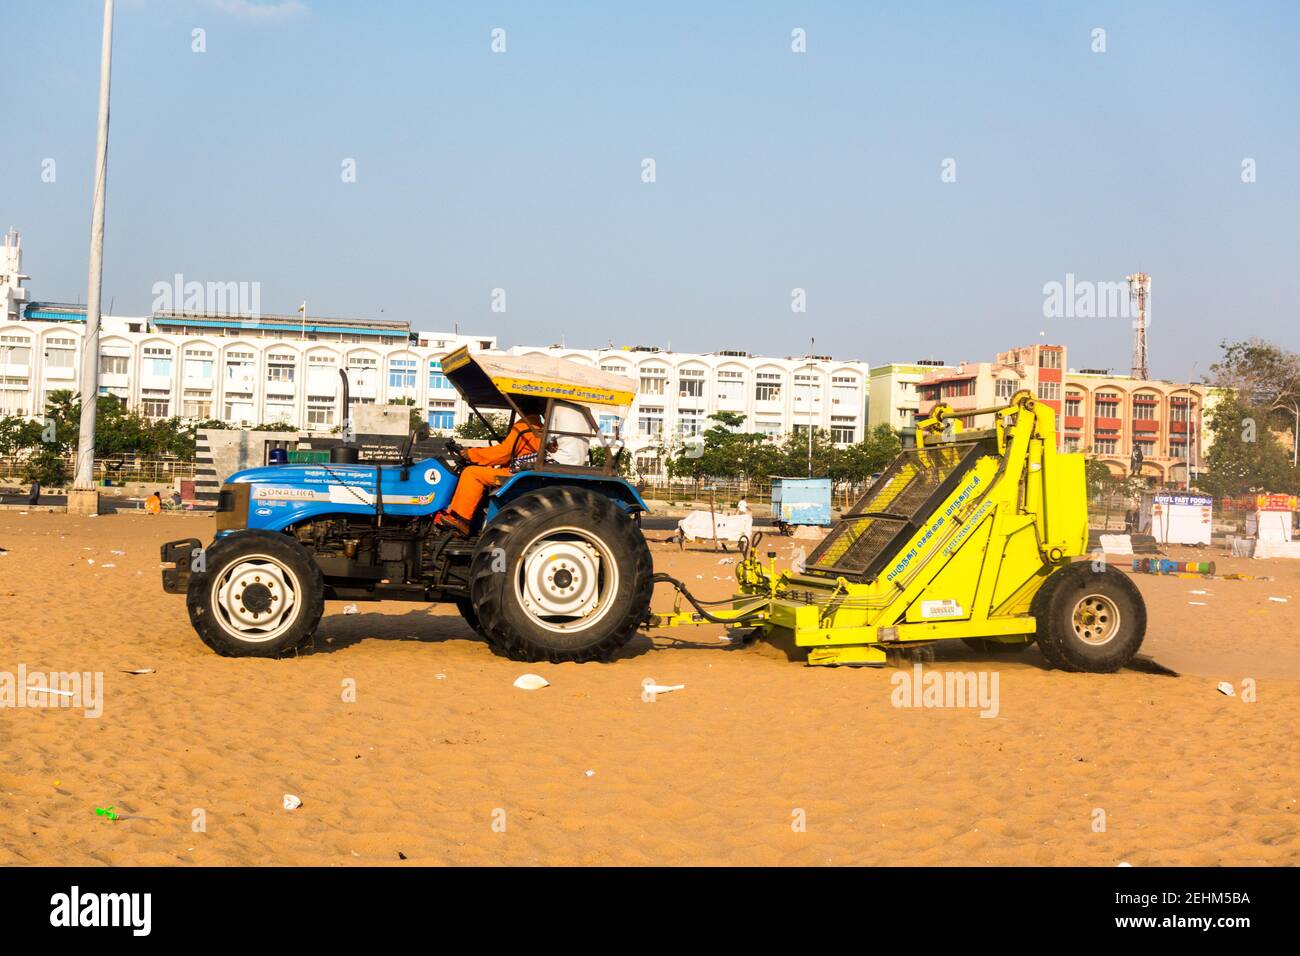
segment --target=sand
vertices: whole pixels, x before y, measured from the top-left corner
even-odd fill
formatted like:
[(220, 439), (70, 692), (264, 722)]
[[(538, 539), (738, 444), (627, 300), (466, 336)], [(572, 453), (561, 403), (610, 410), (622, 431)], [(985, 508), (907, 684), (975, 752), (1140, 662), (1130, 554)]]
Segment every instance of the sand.
[[(0, 511), (0, 671), (103, 671), (103, 716), (90, 720), (74, 709), (0, 708), (0, 864), (226, 865), (637, 864), (1267, 865), (1299, 863), (1300, 750), (1294, 727), (1300, 699), (1300, 562), (1228, 560), (1219, 551), (1174, 550), (1174, 557), (1218, 560), (1222, 569), (1277, 576), (1273, 582), (1136, 577), (1151, 609), (1145, 653), (1181, 677), (1134, 671), (1090, 676), (1046, 670), (1036, 648), (1008, 661), (951, 646), (927, 669), (997, 674), (1000, 694), (996, 718), (969, 708), (902, 708), (890, 703), (899, 669), (808, 668), (791, 662), (776, 647), (723, 644), (717, 626), (640, 636), (620, 659), (609, 665), (522, 665), (494, 656), (446, 605), (362, 604), (355, 616), (329, 604), (314, 651), (280, 661), (220, 659), (189, 628), (183, 598), (160, 591), (158, 545), (169, 538), (211, 537), (211, 517), (128, 514), (92, 518)], [(730, 593), (732, 567), (710, 550), (654, 544), (656, 565), (713, 598)], [(551, 686), (530, 693), (511, 686), (526, 671), (543, 675)], [(643, 679), (686, 688), (643, 702)], [(302, 808), (285, 811), (284, 794), (300, 796)], [(1220, 680), (1236, 685), (1235, 698), (1217, 692)], [(783, 565), (796, 542), (777, 544)], [(124, 820), (95, 815), (110, 805)]]

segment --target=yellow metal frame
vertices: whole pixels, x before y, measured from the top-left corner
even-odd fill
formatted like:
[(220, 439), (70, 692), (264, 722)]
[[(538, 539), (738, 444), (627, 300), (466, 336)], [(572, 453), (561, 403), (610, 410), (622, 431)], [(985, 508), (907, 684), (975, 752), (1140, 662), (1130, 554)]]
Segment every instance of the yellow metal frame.
[[(977, 637), (1009, 643), (1029, 642), (1037, 627), (1029, 605), (1052, 570), (1087, 552), (1088, 526), (1083, 456), (1057, 452), (1054, 411), (1021, 391), (1007, 405), (961, 413), (994, 416), (993, 430), (963, 430), (951, 407), (940, 406), (916, 427), (919, 448), (949, 442), (959, 446), (993, 437), (995, 452), (980, 456), (873, 580), (863, 583), (812, 571), (778, 573), (751, 554), (736, 567), (739, 584), (732, 611), (710, 613), (714, 622), (742, 619), (735, 626), (761, 626), (770, 637), (782, 637), (808, 649), (809, 664), (882, 664), (891, 645)], [(704, 622), (702, 615), (682, 613), (679, 605), (672, 614), (652, 617), (652, 627)], [(755, 620), (756, 599), (767, 598), (764, 613)]]

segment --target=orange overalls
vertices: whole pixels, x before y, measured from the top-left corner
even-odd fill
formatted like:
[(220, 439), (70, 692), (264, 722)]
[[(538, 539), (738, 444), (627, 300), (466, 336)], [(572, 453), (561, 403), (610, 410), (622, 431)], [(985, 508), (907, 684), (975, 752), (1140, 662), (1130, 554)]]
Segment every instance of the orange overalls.
[(472, 464), (462, 469), (448, 510), (453, 517), (467, 524), (471, 521), (480, 503), (488, 491), (511, 473), (510, 465), (519, 457), (538, 454), (540, 439), (533, 429), (541, 429), (541, 420), (535, 415), (515, 422), (501, 443), (487, 447), (465, 449), (465, 456)]

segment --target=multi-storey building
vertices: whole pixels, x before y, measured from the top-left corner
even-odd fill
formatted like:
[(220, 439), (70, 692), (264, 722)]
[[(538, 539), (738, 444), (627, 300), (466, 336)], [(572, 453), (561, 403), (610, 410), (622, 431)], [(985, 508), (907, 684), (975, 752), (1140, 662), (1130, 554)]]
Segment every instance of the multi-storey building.
[(873, 429), (882, 423), (897, 431), (911, 430), (915, 420), (919, 401), (918, 386), (927, 375), (938, 374), (948, 371), (951, 367), (939, 360), (920, 360), (915, 363), (893, 363), (872, 367), (869, 372), (869, 393), (868, 428)]
[[(496, 337), (412, 331), (407, 321), (322, 318), (303, 314), (243, 316), (179, 310), (138, 317), (107, 316), (102, 319), (99, 355), (99, 393), (115, 395), (152, 418), (216, 419), (238, 427), (282, 422), (309, 431), (332, 431), (342, 422), (340, 370), (346, 370), (353, 403), (407, 403), (421, 409), (434, 430), (445, 431), (470, 419), (470, 411), (441, 372), (441, 357), (465, 344), (475, 351), (497, 349)], [(642, 474), (661, 474), (663, 458), (678, 451), (684, 441), (709, 427), (708, 416), (721, 410), (742, 414), (745, 429), (777, 437), (814, 427), (828, 431), (839, 445), (861, 441), (866, 431), (867, 365), (819, 356), (780, 359), (756, 357), (740, 351), (703, 354), (666, 352), (655, 348), (593, 349), (517, 346), (512, 354), (550, 354), (625, 374), (639, 383), (638, 396), (626, 422), (601, 421), (608, 432), (618, 425)], [(0, 263), (0, 299), (8, 311), (0, 317), (0, 415), (41, 416), (53, 391), (77, 390), (86, 315), (82, 306), (27, 301), (17, 237), (11, 235)]]
[[(172, 314), (156, 317), (103, 317), (99, 351), (99, 394), (116, 395), (151, 418), (218, 419), (235, 426), (284, 423), (308, 430), (329, 431), (340, 425), (341, 368), (348, 371), (351, 399), (357, 403), (401, 403), (423, 408), (432, 426), (447, 429), (468, 417), (468, 411), (440, 371), (441, 356), (465, 344), (472, 349), (495, 348), (495, 338), (444, 333), (410, 333), (404, 323), (309, 318), (304, 324), (289, 316), (262, 316), (254, 326), (246, 320), (221, 316)], [(85, 316), (84, 308), (33, 302), (22, 321), (0, 323), (0, 415), (39, 416), (53, 391), (78, 389)]]
[[(828, 431), (835, 444), (848, 445), (865, 438), (869, 368), (864, 362), (837, 361), (828, 356), (773, 358), (754, 356), (737, 350), (704, 354), (670, 352), (648, 347), (589, 349), (517, 346), (509, 350), (512, 355), (539, 354), (557, 356), (627, 376), (638, 383), (637, 398), (621, 431), (639, 474), (662, 474), (664, 457), (674, 455), (688, 439), (711, 427), (710, 416), (719, 412), (733, 412), (743, 416), (742, 429), (776, 438), (811, 428)], [(607, 417), (600, 425), (610, 431), (616, 422)]]
[[(938, 401), (946, 402), (958, 412), (1000, 404), (1024, 388), (1056, 411), (1062, 451), (1082, 451), (1105, 463), (1116, 474), (1129, 474), (1135, 449), (1142, 454), (1141, 474), (1159, 485), (1192, 485), (1207, 448), (1204, 435), (1206, 412), (1217, 399), (1217, 392), (1197, 384), (1139, 380), (1101, 370), (1068, 370), (1065, 346), (1043, 344), (1025, 347), (998, 354), (996, 362), (968, 363), (927, 377), (919, 386), (919, 414), (927, 414)], [(974, 424), (970, 416), (963, 417), (965, 425)]]
[[(1061, 408), (1065, 347), (1055, 345), (1035, 345), (998, 354), (995, 362), (974, 363), (962, 362), (959, 366), (933, 371), (918, 384), (919, 411), (924, 415), (940, 400), (949, 405), (957, 412), (990, 407), (1004, 402), (1019, 391), (1026, 390), (1051, 407), (1059, 417)], [(975, 425), (972, 416), (962, 416), (963, 423), (968, 427)]]

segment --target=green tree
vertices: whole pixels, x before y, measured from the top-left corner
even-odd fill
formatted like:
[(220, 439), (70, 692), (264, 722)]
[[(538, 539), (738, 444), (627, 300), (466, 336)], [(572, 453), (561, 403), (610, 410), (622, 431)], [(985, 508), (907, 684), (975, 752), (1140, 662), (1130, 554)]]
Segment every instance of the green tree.
[(45, 444), (25, 460), (21, 472), (21, 480), (28, 483), (38, 481), (44, 486), (54, 486), (65, 485), (69, 479), (67, 458), (52, 445)]
[(1217, 496), (1233, 496), (1256, 490), (1278, 493), (1300, 493), (1300, 480), (1290, 454), (1269, 427), (1268, 408), (1261, 406), (1253, 406), (1236, 395), (1222, 400), (1211, 413), (1209, 427), (1213, 443), (1205, 459), (1205, 470), (1199, 483), (1208, 492)]
[(37, 447), (40, 443), (42, 426), (40, 422), (16, 416), (6, 416), (0, 419), (0, 455), (11, 456), (28, 449)]
[(882, 472), (902, 451), (902, 443), (897, 433), (888, 425), (882, 423), (869, 431), (863, 440), (840, 451), (831, 474), (832, 479), (843, 481), (862, 482), (872, 475)]
[(670, 477), (707, 478), (753, 478), (765, 474), (767, 468), (780, 458), (780, 452), (770, 446), (765, 435), (743, 431), (746, 419), (742, 413), (721, 411), (708, 416), (713, 424), (700, 435), (673, 444), (671, 457), (667, 454), (670, 449), (660, 446), (661, 457), (666, 457)]
[[(607, 452), (605, 447), (594, 441), (590, 448), (590, 460), (592, 465), (596, 467), (603, 467), (607, 457)], [(631, 458), (629, 454), (625, 452), (619, 456), (617, 473), (623, 477), (630, 477), (632, 473)]]
[(496, 432), (496, 438), (492, 435), (488, 428), (478, 416), (474, 415), (454, 428), (454, 436), (470, 440), (483, 440), (494, 441), (504, 435), (508, 428), (508, 416), (503, 413), (491, 413), (485, 416)]
[(1293, 464), (1293, 457), (1282, 445), (1277, 435), (1290, 433), (1293, 442), (1300, 439), (1295, 433), (1300, 406), (1300, 355), (1254, 337), (1244, 341), (1221, 343), (1223, 358), (1210, 367), (1214, 384), (1230, 393), (1210, 413), (1208, 424), (1212, 439), (1200, 485), (1214, 495), (1234, 495), (1253, 490), (1289, 493), (1300, 491), (1300, 476)]

